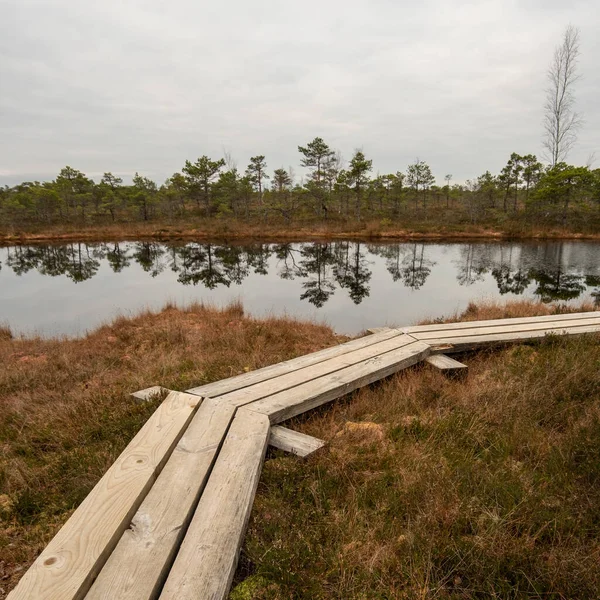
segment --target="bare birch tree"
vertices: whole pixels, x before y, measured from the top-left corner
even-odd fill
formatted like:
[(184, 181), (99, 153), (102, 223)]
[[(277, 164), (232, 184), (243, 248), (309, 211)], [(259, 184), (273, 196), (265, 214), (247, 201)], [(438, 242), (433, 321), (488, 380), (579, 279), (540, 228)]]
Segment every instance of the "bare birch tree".
[(546, 157), (553, 167), (558, 163), (564, 161), (577, 140), (577, 132), (582, 122), (580, 115), (574, 110), (575, 99), (573, 93), (573, 88), (578, 79), (577, 66), (579, 54), (579, 30), (570, 24), (565, 31), (562, 42), (555, 50), (553, 58), (547, 74), (549, 85), (546, 91), (544, 126), (545, 132), (543, 143), (546, 153)]

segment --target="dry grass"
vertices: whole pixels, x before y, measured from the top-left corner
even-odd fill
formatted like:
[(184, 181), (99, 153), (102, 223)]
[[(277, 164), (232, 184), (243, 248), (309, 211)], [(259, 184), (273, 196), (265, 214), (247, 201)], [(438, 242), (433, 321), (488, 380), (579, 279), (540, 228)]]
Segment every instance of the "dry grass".
[(299, 241), (333, 239), (385, 239), (390, 240), (429, 239), (433, 240), (490, 239), (508, 238), (513, 239), (551, 238), (556, 239), (600, 239), (597, 228), (581, 230), (576, 227), (564, 228), (527, 224), (516, 227), (506, 224), (491, 223), (474, 225), (462, 222), (456, 223), (447, 218), (421, 220), (409, 217), (395, 223), (385, 219), (375, 219), (360, 222), (353, 220), (307, 221), (299, 220), (291, 225), (283, 222), (210, 219), (196, 219), (191, 217), (180, 221), (137, 222), (87, 225), (65, 224), (50, 226), (34, 226), (12, 229), (0, 228), (0, 245), (65, 241), (145, 240), (238, 240)]
[[(574, 339), (548, 338), (541, 344), (471, 354), (463, 360), (469, 364), (469, 376), (463, 381), (449, 380), (431, 367), (412, 368), (379, 385), (357, 391), (347, 402), (338, 402), (289, 425), (330, 442), (328, 446), (305, 461), (278, 453), (265, 466), (237, 578), (246, 578), (231, 599), (240, 600), (247, 589), (252, 599), (333, 598), (355, 599), (422, 598), (596, 598), (600, 587), (600, 350), (597, 335)], [(540, 307), (522, 304), (470, 307), (466, 318), (491, 318), (537, 314)], [(347, 426), (354, 422), (371, 424), (361, 428)]]
[[(567, 339), (551, 337), (539, 344), (468, 354), (469, 377), (450, 381), (428, 366), (417, 367), (306, 415), (287, 425), (330, 441), (327, 447), (305, 460), (271, 451), (261, 479), (232, 599), (342, 598), (346, 599), (447, 598), (596, 598), (600, 583), (600, 352), (597, 336)], [(155, 408), (155, 404), (135, 404), (128, 393), (157, 383), (178, 390), (273, 363), (332, 344), (337, 340), (329, 328), (283, 319), (256, 320), (245, 317), (239, 305), (221, 311), (199, 306), (118, 320), (81, 340), (0, 339), (0, 434), (2, 452), (0, 470), (0, 599), (4, 596)], [(559, 309), (524, 303), (472, 306), (453, 320), (523, 316)]]
[(0, 341), (6, 340), (10, 340), (13, 337), (11, 329), (8, 325), (4, 325), (0, 324)]
[(0, 599), (5, 595), (71, 512), (78, 505), (156, 407), (156, 403), (137, 404), (128, 396), (131, 392), (157, 384), (180, 390), (308, 353), (337, 342), (330, 328), (288, 319), (257, 320), (245, 317), (241, 305), (233, 305), (221, 311), (196, 304), (183, 311), (170, 306), (158, 314), (146, 313), (132, 319), (121, 318), (80, 340), (12, 339), (0, 333), (0, 516)]

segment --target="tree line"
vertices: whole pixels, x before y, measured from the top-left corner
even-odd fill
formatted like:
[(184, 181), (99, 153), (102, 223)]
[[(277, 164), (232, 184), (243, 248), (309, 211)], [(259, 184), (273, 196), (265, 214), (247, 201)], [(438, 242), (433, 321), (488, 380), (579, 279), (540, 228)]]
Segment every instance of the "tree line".
[[(208, 289), (242, 284), (251, 274), (264, 275), (274, 269), (280, 278), (287, 280), (300, 280), (301, 298), (318, 307), (323, 306), (337, 289), (344, 290), (356, 305), (370, 294), (372, 256), (381, 256), (393, 281), (417, 291), (424, 286), (437, 264), (432, 258), (430, 247), (424, 242), (382, 245), (343, 241), (325, 243), (285, 244), (217, 245), (208, 243), (164, 244), (152, 242), (49, 245), (17, 246), (6, 250), (5, 265), (19, 276), (33, 270), (48, 276), (64, 275), (75, 283), (85, 281), (95, 276), (104, 260), (116, 274), (135, 264), (154, 278), (167, 269), (177, 274), (177, 281), (183, 285), (200, 285)], [(461, 244), (459, 257), (454, 262), (457, 282), (462, 286), (474, 285), (490, 274), (497, 284), (499, 293), (520, 295), (533, 285), (533, 294), (543, 302), (573, 300), (588, 290), (595, 302), (600, 303), (600, 274), (596, 260), (584, 258), (577, 272), (570, 268), (563, 255), (563, 243), (547, 247), (540, 257), (540, 247), (524, 245), (518, 253), (509, 245)]]
[(193, 162), (187, 160), (181, 170), (160, 184), (136, 172), (130, 185), (111, 172), (105, 172), (98, 183), (69, 165), (63, 168), (54, 180), (46, 182), (25, 182), (0, 188), (0, 216), (4, 225), (113, 223), (211, 218), (284, 223), (315, 221), (381, 219), (383, 223), (416, 219), (452, 218), (458, 222), (479, 223), (516, 217), (563, 225), (597, 218), (600, 208), (600, 170), (559, 162), (545, 167), (533, 154), (511, 154), (505, 167), (497, 175), (488, 171), (463, 183), (454, 183), (451, 173), (443, 176), (443, 184), (439, 184), (426, 161), (417, 159), (401, 171), (383, 174), (373, 172), (373, 163), (362, 150), (356, 150), (348, 163), (319, 136), (299, 148), (300, 164), (306, 173), (298, 179), (292, 168), (269, 170), (265, 155), (253, 156), (242, 173), (230, 159), (202, 156)]
[(578, 28), (568, 25), (548, 67), (542, 143), (548, 165), (544, 165), (532, 154), (512, 153), (500, 173), (487, 172), (463, 183), (454, 183), (452, 174), (445, 174), (440, 184), (425, 161), (417, 159), (403, 170), (385, 174), (374, 173), (372, 160), (361, 150), (355, 150), (348, 163), (319, 136), (299, 148), (299, 163), (306, 173), (298, 179), (291, 167), (270, 170), (265, 155), (252, 156), (245, 170), (241, 172), (229, 155), (216, 159), (203, 155), (194, 162), (186, 160), (184, 166), (160, 185), (146, 176), (136, 173), (131, 184), (124, 184), (122, 177), (106, 171), (97, 183), (78, 170), (66, 165), (54, 180), (47, 182), (24, 182), (16, 186), (0, 188), (0, 216), (3, 224), (15, 227), (31, 224), (86, 223), (181, 220), (190, 218), (292, 223), (314, 221), (381, 219), (382, 224), (419, 219), (437, 219), (441, 222), (503, 224), (508, 220), (595, 228), (600, 220), (600, 169), (567, 164), (567, 157), (576, 142), (582, 118), (575, 110), (574, 86), (579, 78), (577, 67), (580, 51)]

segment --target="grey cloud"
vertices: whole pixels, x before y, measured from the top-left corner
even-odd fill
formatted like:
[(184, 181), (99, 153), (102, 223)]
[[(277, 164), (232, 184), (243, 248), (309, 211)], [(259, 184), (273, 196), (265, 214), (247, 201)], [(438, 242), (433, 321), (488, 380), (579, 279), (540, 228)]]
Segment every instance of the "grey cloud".
[(111, 170), (130, 177), (136, 170), (162, 181), (190, 159), (205, 153), (217, 157), (227, 148), (243, 168), (252, 154), (266, 154), (270, 167), (299, 165), (297, 147), (318, 134), (349, 158), (354, 149), (362, 146), (380, 172), (403, 170), (417, 155), (430, 162), (439, 180), (450, 171), (458, 181), (473, 177), (488, 169), (498, 172), (512, 151), (539, 153), (546, 66), (565, 26), (570, 22), (582, 27), (582, 79), (577, 90), (578, 106), (587, 121), (571, 161), (584, 163), (598, 137), (600, 114), (596, 101), (600, 80), (596, 65), (600, 50), (595, 34), (600, 21), (594, 0), (576, 0), (568, 4), (534, 0), (500, 2), (496, 0), (456, 1), (431, 0), (418, 4), (388, 0), (287, 3), (278, 1), (200, 3), (189, 0), (106, 0), (102, 2), (4, 0), (0, 29), (0, 185), (28, 178), (51, 178), (67, 163), (90, 174)]

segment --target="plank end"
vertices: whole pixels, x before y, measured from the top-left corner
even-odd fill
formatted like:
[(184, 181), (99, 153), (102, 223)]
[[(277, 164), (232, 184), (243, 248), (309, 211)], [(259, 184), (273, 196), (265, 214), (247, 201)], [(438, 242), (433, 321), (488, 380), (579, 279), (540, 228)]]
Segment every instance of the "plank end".
[(159, 386), (153, 386), (148, 388), (134, 392), (130, 394), (136, 401), (141, 402), (147, 402), (155, 399), (160, 396), (164, 393), (171, 391)]

